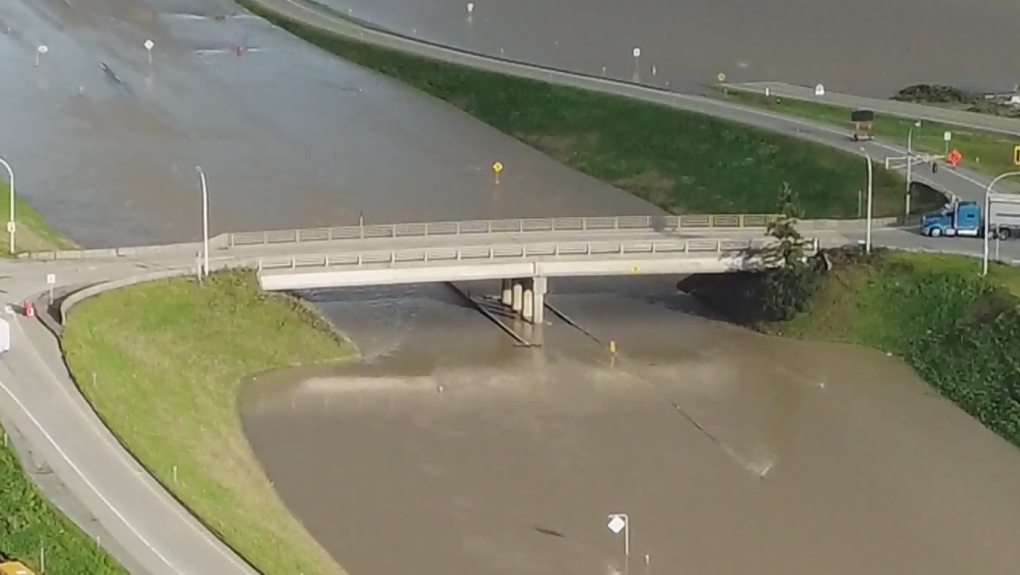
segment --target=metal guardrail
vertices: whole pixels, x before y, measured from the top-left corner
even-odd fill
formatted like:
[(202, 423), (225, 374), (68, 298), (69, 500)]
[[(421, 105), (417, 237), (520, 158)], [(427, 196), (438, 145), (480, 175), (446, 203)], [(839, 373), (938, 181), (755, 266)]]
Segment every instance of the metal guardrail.
[[(353, 252), (331, 255), (313, 255), (286, 257), (258, 258), (256, 268), (260, 271), (306, 268), (323, 268), (336, 267), (357, 268), (370, 265), (425, 264), (432, 262), (462, 262), (481, 263), (519, 259), (552, 257), (633, 256), (680, 256), (684, 254), (700, 254), (744, 252), (774, 245), (776, 241), (769, 238), (733, 240), (732, 239), (695, 239), (674, 241), (582, 242), (560, 243), (516, 244), (455, 248), (438, 248)], [(817, 251), (819, 242), (815, 239), (806, 239), (808, 253)]]
[(489, 234), (502, 233), (602, 231), (622, 230), (643, 231), (670, 231), (684, 229), (763, 229), (778, 217), (774, 215), (754, 215), (729, 214), (725, 215), (689, 215), (539, 218), (492, 220), (483, 220), (419, 223), (359, 225), (324, 228), (299, 229), (257, 232), (227, 233), (227, 246), (233, 247), (288, 243), (298, 243), (361, 239)]

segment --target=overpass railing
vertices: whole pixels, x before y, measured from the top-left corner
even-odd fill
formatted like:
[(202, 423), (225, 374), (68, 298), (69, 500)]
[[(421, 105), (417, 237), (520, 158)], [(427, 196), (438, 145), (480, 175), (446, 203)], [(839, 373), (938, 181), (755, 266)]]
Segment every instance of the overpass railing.
[(321, 228), (231, 233), (226, 235), (228, 247), (359, 239), (491, 234), (500, 233), (611, 231), (616, 230), (643, 231), (661, 231), (719, 229), (763, 229), (778, 217), (774, 215), (736, 214), (719, 215), (685, 215), (535, 218), (414, 223), (361, 225)]
[[(328, 268), (337, 267), (356, 268), (373, 265), (420, 264), (462, 262), (481, 263), (532, 258), (574, 258), (641, 257), (685, 257), (693, 255), (751, 253), (776, 245), (777, 241), (771, 238), (741, 239), (698, 239), (663, 241), (618, 241), (518, 244), (467, 247), (387, 250), (299, 256), (258, 258), (256, 268), (260, 271), (283, 270), (305, 268)], [(819, 245), (817, 239), (805, 239), (806, 253), (817, 252)]]

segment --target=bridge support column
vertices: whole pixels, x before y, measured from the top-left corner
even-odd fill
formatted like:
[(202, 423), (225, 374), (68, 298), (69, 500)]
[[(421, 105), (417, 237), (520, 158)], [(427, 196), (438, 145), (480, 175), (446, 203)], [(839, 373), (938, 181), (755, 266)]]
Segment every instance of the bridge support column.
[(533, 318), (535, 310), (534, 303), (534, 293), (531, 285), (527, 285), (526, 286), (523, 292), (522, 318), (526, 321), (534, 323)]
[(511, 307), (513, 302), (512, 295), (512, 280), (508, 279), (502, 279), (501, 282), (501, 302), (504, 306)]
[(523, 281), (515, 278), (512, 282), (512, 294), (511, 309), (515, 312), (520, 313), (523, 308)]
[(532, 279), (531, 284), (533, 311), (531, 318), (529, 318), (535, 325), (542, 325), (544, 322), (544, 301), (547, 290), (547, 278), (543, 277), (537, 277)]

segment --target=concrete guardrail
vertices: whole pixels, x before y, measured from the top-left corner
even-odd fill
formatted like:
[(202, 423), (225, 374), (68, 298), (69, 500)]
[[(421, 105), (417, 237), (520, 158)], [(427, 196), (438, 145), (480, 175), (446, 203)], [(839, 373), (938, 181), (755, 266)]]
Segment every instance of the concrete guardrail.
[[(457, 248), (408, 249), (358, 252), (328, 255), (313, 255), (258, 258), (256, 267), (259, 271), (316, 267), (355, 267), (384, 264), (389, 265), (437, 262), (464, 261), (483, 263), (499, 260), (551, 257), (558, 257), (653, 256), (674, 257), (687, 254), (725, 253), (756, 250), (777, 244), (776, 240), (770, 238), (748, 239), (711, 239), (700, 238), (680, 241), (584, 242), (525, 244), (511, 244)], [(816, 239), (806, 239), (808, 254), (818, 250), (819, 244)]]

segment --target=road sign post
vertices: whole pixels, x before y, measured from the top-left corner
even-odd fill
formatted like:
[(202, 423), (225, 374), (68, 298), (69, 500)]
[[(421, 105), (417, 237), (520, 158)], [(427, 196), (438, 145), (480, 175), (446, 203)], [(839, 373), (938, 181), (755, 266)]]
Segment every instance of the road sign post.
[(943, 137), (945, 148), (945, 154), (948, 158), (949, 152), (949, 146), (952, 139), (952, 133), (949, 131), (944, 131)]
[(41, 57), (48, 52), (48, 46), (44, 45), (39, 45), (36, 51), (35, 64), (38, 68), (41, 62)]
[(144, 43), (144, 46), (148, 54), (148, 61), (151, 66), (153, 62), (152, 51), (154, 47), (154, 43), (151, 39), (147, 39)]
[(623, 533), (624, 539), (625, 560), (629, 562), (630, 548), (629, 516), (624, 513), (608, 514), (608, 519), (607, 528), (614, 534), (618, 534)]
[(52, 273), (48, 273), (46, 277), (46, 282), (48, 286), (48, 302), (51, 306), (53, 302), (53, 292), (54, 286), (56, 282), (56, 275)]
[(495, 179), (495, 183), (498, 184), (499, 182), (499, 176), (503, 169), (503, 165), (497, 161), (492, 165), (492, 169), (494, 173)]

